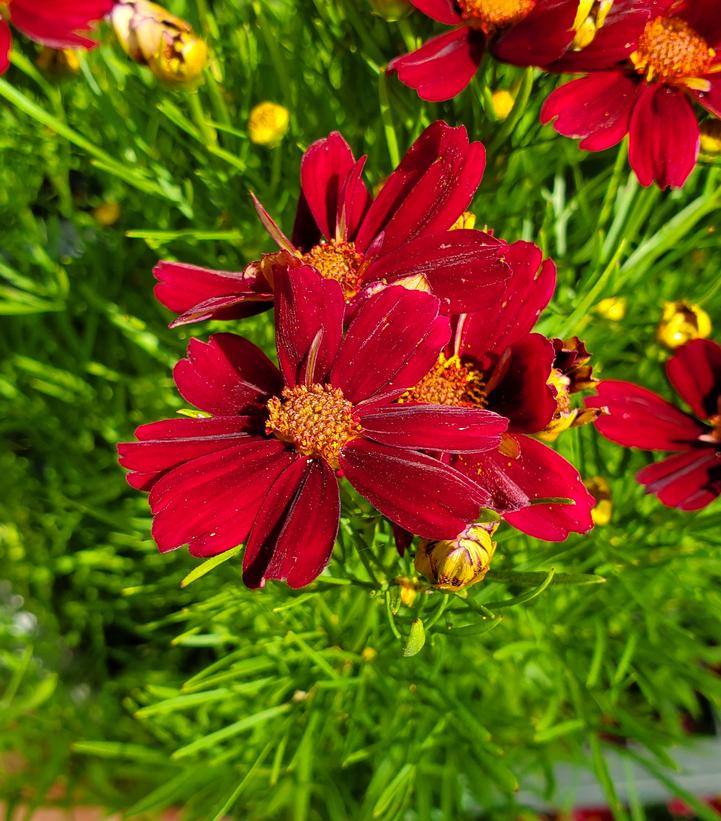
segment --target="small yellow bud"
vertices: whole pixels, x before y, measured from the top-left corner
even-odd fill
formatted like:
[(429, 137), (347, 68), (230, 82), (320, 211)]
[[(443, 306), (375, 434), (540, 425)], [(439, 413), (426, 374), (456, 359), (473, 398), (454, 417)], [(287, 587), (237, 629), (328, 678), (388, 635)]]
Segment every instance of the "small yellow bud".
[(378, 654), (376, 650), (369, 646), (363, 649), (361, 653), (362, 660), (368, 663), (374, 661)]
[(500, 89), (493, 92), (492, 97), (492, 105), (495, 116), (499, 120), (505, 120), (510, 114), (515, 102), (515, 96), (509, 91), (504, 89)]
[(456, 539), (439, 541), (421, 540), (415, 557), (415, 569), (429, 580), (433, 586), (441, 590), (458, 591), (468, 587), (482, 580), (487, 573), (496, 548), (492, 535), (498, 523), (480, 524), (469, 525)]
[(600, 301), (595, 307), (595, 311), (601, 316), (611, 321), (620, 321), (625, 317), (627, 305), (627, 301), (625, 297), (609, 297)]
[(714, 157), (721, 154), (721, 120), (715, 119), (705, 120), (701, 125), (700, 148), (703, 153)]
[(102, 203), (93, 210), (93, 216), (95, 220), (100, 226), (107, 227), (114, 225), (120, 217), (121, 213), (120, 205), (116, 202), (109, 201)]
[(290, 119), (289, 111), (284, 106), (271, 102), (266, 101), (258, 104), (250, 112), (248, 123), (248, 132), (251, 142), (270, 148), (277, 147), (288, 131)]
[(603, 526), (609, 524), (612, 516), (612, 501), (610, 487), (606, 479), (600, 476), (596, 476), (585, 480), (584, 484), (592, 496), (596, 499), (596, 503), (592, 509), (591, 514), (595, 526)]
[(698, 306), (682, 300), (673, 302), (665, 302), (662, 319), (657, 330), (657, 338), (660, 343), (671, 349), (677, 348), (694, 339), (706, 338), (710, 335), (712, 327), (709, 315)]
[(80, 62), (78, 51), (70, 48), (57, 49), (46, 46), (43, 46), (36, 59), (36, 64), (40, 70), (47, 74), (60, 77), (65, 76), (71, 76), (77, 74), (80, 70)]
[(408, 608), (412, 607), (418, 592), (416, 583), (411, 579), (404, 577), (397, 577), (394, 582), (399, 586), (401, 603)]
[(461, 215), (453, 224), (449, 230), (474, 229), (476, 222), (476, 216), (472, 213), (468, 211), (464, 211)]
[(373, 13), (389, 21), (396, 21), (406, 16), (412, 11), (413, 7), (409, 0), (368, 0)]

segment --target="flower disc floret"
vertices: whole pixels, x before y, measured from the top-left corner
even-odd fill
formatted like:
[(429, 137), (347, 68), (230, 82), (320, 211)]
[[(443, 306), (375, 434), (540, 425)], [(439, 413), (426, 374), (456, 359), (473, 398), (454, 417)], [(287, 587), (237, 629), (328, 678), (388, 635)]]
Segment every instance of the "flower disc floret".
[(415, 402), (450, 406), (477, 407), (483, 408), (486, 404), (485, 386), (481, 372), (467, 364), (463, 364), (458, 356), (447, 357), (442, 353), (437, 362), (421, 381), (402, 395), (398, 402), (405, 403)]
[(528, 16), (535, 6), (535, 0), (459, 0), (462, 17), (472, 23), (478, 22), (484, 30), (490, 30), (506, 27), (519, 22)]
[(683, 19), (676, 17), (658, 17), (647, 24), (639, 40), (637, 50), (631, 54), (631, 60), (636, 70), (650, 82), (671, 82), (686, 78), (701, 77), (710, 69), (716, 54), (703, 37)]
[(273, 397), (267, 402), (268, 416), (266, 423), (266, 432), (293, 446), (298, 453), (306, 456), (323, 459), (335, 469), (339, 468), (339, 453), (344, 445), (361, 435), (363, 429), (354, 416), (352, 403), (345, 399), (342, 390), (329, 385), (314, 384), (309, 386), (285, 387), (280, 397)]
[(303, 261), (312, 266), (326, 279), (335, 280), (341, 284), (346, 299), (353, 298), (361, 288), (362, 276), (363, 256), (357, 250), (353, 242), (342, 240), (332, 240), (327, 242), (322, 242), (303, 255)]

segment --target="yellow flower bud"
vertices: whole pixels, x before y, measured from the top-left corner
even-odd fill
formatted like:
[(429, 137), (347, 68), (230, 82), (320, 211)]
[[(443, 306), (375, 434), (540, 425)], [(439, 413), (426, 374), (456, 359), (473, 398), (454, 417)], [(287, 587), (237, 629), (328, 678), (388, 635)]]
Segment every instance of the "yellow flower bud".
[(412, 11), (413, 7), (409, 0), (368, 0), (373, 13), (389, 21), (393, 21), (398, 20), (406, 16)]
[(100, 226), (107, 227), (114, 225), (120, 217), (121, 213), (120, 205), (116, 202), (109, 201), (102, 203), (93, 210), (93, 216), (95, 220)]
[(472, 213), (468, 211), (464, 211), (461, 215), (453, 224), (449, 230), (470, 229), (474, 229), (476, 222), (476, 216)]
[(700, 140), (700, 146), (703, 153), (714, 157), (721, 154), (721, 120), (713, 119), (702, 122), (700, 129), (701, 133)]
[(625, 317), (627, 305), (627, 301), (625, 297), (609, 297), (600, 301), (595, 307), (595, 311), (601, 316), (611, 321), (620, 321)]
[(289, 111), (284, 106), (267, 101), (258, 104), (251, 110), (248, 123), (248, 132), (251, 142), (270, 148), (277, 147), (288, 131), (290, 119)]
[(500, 89), (493, 92), (492, 97), (492, 105), (495, 116), (499, 120), (505, 120), (510, 114), (515, 102), (515, 96), (509, 91), (504, 89)]
[(418, 592), (416, 583), (411, 579), (404, 577), (398, 577), (394, 580), (400, 589), (400, 598), (401, 602), (404, 606), (409, 608), (412, 607)]
[(584, 481), (584, 485), (596, 501), (591, 513), (591, 515), (595, 526), (603, 526), (609, 524), (612, 516), (612, 501), (610, 487), (606, 479), (600, 476), (595, 476)]
[(71, 76), (77, 74), (80, 70), (80, 62), (78, 51), (70, 48), (57, 49), (47, 46), (43, 46), (36, 59), (36, 64), (40, 70), (47, 74), (60, 77), (65, 76)]
[(415, 556), (415, 569), (430, 581), (433, 586), (441, 590), (456, 591), (466, 588), (482, 580), (487, 573), (496, 548), (492, 535), (498, 523), (480, 524), (469, 525), (456, 539), (439, 541), (421, 540)]
[(694, 339), (706, 338), (710, 335), (712, 327), (709, 315), (698, 306), (682, 300), (673, 302), (665, 302), (662, 319), (657, 330), (657, 338), (660, 343), (671, 349), (677, 348)]
[(148, 62), (149, 67), (158, 78), (168, 83), (184, 85), (192, 83), (201, 76), (207, 61), (208, 51), (206, 43), (191, 32), (164, 32), (161, 39), (161, 46), (159, 50)]

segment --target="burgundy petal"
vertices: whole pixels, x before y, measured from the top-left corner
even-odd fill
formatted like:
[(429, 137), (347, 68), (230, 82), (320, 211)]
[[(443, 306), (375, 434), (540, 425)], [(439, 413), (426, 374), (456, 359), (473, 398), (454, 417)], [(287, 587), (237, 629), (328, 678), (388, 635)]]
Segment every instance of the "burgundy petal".
[(262, 402), (282, 390), (283, 384), (280, 374), (273, 364), (260, 349), (244, 338), (233, 334), (222, 333), (211, 336), (207, 344), (195, 338), (190, 340), (187, 351), (187, 358), (179, 361), (174, 370), (174, 377), (178, 389), (185, 399), (196, 407), (213, 414), (224, 415), (234, 415)]
[(455, 0), (411, 0), (412, 5), (431, 18), (439, 22), (449, 25), (456, 25), (462, 22), (462, 19), (456, 8)]
[(263, 226), (281, 250), (293, 255), (296, 250), (294, 245), (286, 236), (256, 196), (251, 192), (251, 198), (257, 214)]
[(251, 266), (243, 272), (230, 272), (214, 270), (177, 262), (160, 261), (152, 271), (158, 281), (153, 292), (160, 303), (180, 315), (170, 327), (211, 319), (233, 319), (251, 315), (266, 309), (272, 301), (273, 295), (265, 281), (260, 282)]
[(649, 450), (682, 451), (687, 450), (698, 436), (706, 431), (704, 427), (656, 394), (642, 387), (623, 381), (607, 380), (597, 384), (597, 396), (586, 398), (585, 402), (588, 407), (608, 408), (609, 415), (601, 415), (595, 424), (601, 434), (612, 441), (627, 447), (636, 447)]
[(500, 32), (499, 36), (492, 41), (491, 50), (497, 59), (519, 66), (542, 66), (561, 57), (569, 46), (575, 35), (573, 26), (578, 6), (577, 0), (541, 0), (527, 17), (509, 28)]
[(639, 482), (645, 486), (647, 493), (654, 494), (667, 506), (689, 511), (701, 509), (717, 498), (721, 492), (721, 451), (713, 448), (700, 448), (672, 456), (639, 471), (636, 477)]
[(416, 51), (393, 59), (388, 66), (388, 72), (397, 72), (399, 80), (416, 91), (421, 99), (434, 102), (449, 100), (464, 90), (473, 77), (481, 61), (485, 45), (485, 38), (482, 32), (466, 27), (460, 27), (430, 39)]
[(234, 446), (193, 459), (167, 472), (153, 486), (149, 499), (154, 518), (153, 535), (161, 551), (171, 550), (187, 543), (193, 555), (212, 555), (239, 545), (245, 540), (260, 505), (278, 475), (293, 459), (292, 453), (278, 440), (259, 437), (249, 437)]
[(542, 261), (542, 250), (532, 243), (518, 241), (508, 246), (504, 256), (511, 269), (511, 275), (506, 285), (506, 297), (482, 312), (469, 314), (456, 328), (456, 337), (459, 353), (469, 355), (479, 360), (487, 352), (501, 354), (516, 341), (525, 338), (534, 326), (540, 314), (548, 304), (554, 292), (556, 283), (556, 266), (551, 260)]
[(362, 252), (370, 245), (374, 254), (399, 246), (425, 234), (448, 230), (469, 205), (481, 181), (485, 167), (485, 150), (481, 142), (469, 142), (465, 126), (451, 127), (441, 121), (436, 121), (421, 134), (384, 184), (370, 208), (357, 235), (356, 244)]
[(324, 278), (313, 268), (307, 266), (288, 272), (281, 272), (275, 276), (276, 301), (275, 305), (276, 343), (279, 363), (287, 384), (291, 386), (306, 383), (324, 383), (337, 352), (341, 339), (345, 304), (342, 288), (338, 282)]
[(434, 294), (447, 301), (448, 312), (455, 313), (479, 310), (497, 301), (505, 289), (511, 270), (504, 258), (505, 244), (485, 233), (473, 230), (454, 230), (422, 236), (375, 259), (365, 273), (366, 281), (380, 280), (394, 282), (421, 277)]
[(348, 400), (357, 403), (380, 394), (392, 398), (418, 382), (430, 369), (451, 336), (448, 319), (439, 315), (439, 300), (432, 295), (399, 287), (389, 287), (365, 299), (359, 307), (346, 333), (331, 372), (331, 383), (341, 389)]
[(489, 502), (488, 494), (452, 467), (422, 453), (389, 447), (364, 439), (355, 439), (345, 446), (340, 453), (340, 465), (347, 480), (384, 515), (398, 525), (424, 538), (441, 539), (454, 538), (468, 524), (478, 518), (480, 508)]
[(721, 400), (721, 347), (714, 340), (698, 339), (689, 342), (677, 350), (666, 364), (667, 377), (679, 395), (691, 408), (697, 417), (704, 419), (717, 415), (720, 411), (719, 401)]
[(144, 425), (136, 429), (135, 434), (140, 441), (118, 444), (119, 463), (129, 470), (127, 481), (133, 487), (140, 490), (150, 490), (160, 476), (182, 463), (201, 456), (231, 447), (247, 439), (249, 431), (253, 429), (255, 420), (250, 417), (233, 416), (198, 419), (177, 418)]
[(336, 237), (340, 239), (353, 240), (370, 205), (372, 199), (362, 179), (362, 174), (365, 163), (367, 157), (362, 157), (349, 172), (344, 181), (340, 191), (340, 205), (336, 222)]
[(243, 580), (251, 588), (262, 587), (268, 579), (286, 580), (290, 587), (297, 588), (307, 585), (321, 573), (329, 561), (337, 533), (340, 514), (338, 484), (332, 469), (324, 461), (299, 459), (280, 475), (268, 494), (257, 515), (246, 547), (243, 564)]
[(670, 187), (681, 188), (695, 166), (699, 150), (700, 136), (698, 123), (691, 104), (683, 92), (663, 85), (654, 85), (645, 87), (634, 108), (630, 123), (629, 162), (642, 185), (648, 186), (655, 182), (663, 189)]
[(694, 0), (679, 7), (678, 16), (687, 21), (695, 30), (701, 34), (709, 45), (716, 48), (721, 44), (721, 18), (719, 11), (718, 0)]
[(497, 447), (508, 423), (505, 418), (487, 410), (437, 405), (409, 404), (399, 404), (373, 409), (365, 413), (359, 412), (359, 420), (367, 437), (382, 444), (401, 448), (422, 449), (455, 453), (486, 450)]
[(639, 81), (622, 72), (608, 71), (586, 76), (568, 83), (553, 91), (542, 105), (540, 117), (542, 123), (548, 123), (556, 118), (552, 125), (557, 132), (567, 137), (581, 138), (580, 147), (585, 150), (596, 151), (607, 149), (620, 142), (628, 132), (632, 110), (641, 88)]

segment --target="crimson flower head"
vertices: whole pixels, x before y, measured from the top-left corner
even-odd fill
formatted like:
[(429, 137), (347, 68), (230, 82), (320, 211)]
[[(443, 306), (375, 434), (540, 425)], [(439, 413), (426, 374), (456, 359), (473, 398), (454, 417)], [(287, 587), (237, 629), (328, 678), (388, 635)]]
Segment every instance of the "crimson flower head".
[[(498, 447), (479, 452), (453, 455), (451, 464), (488, 492), (493, 500), (489, 507), (504, 514), (509, 523), (527, 534), (550, 541), (564, 540), (570, 532), (586, 532), (592, 527), (591, 510), (595, 501), (585, 488), (575, 468), (556, 452), (530, 436), (541, 433), (553, 422), (554, 416), (566, 398), (557, 388), (558, 345), (532, 329), (555, 290), (556, 270), (552, 260), (543, 261), (540, 249), (530, 243), (518, 242), (510, 246), (509, 254), (514, 272), (505, 296), (493, 310), (453, 317), (453, 336), (435, 365), (401, 400), (438, 403), (463, 408), (488, 408), (509, 419), (508, 430)], [(541, 499), (561, 499), (570, 501), (533, 504)]]
[(115, 0), (0, 0), (0, 73), (5, 73), (9, 64), (9, 53), (12, 41), (9, 23), (35, 41), (54, 48), (64, 48), (69, 47), (90, 49), (95, 46), (95, 42), (80, 33), (89, 30), (95, 22), (99, 20), (112, 9)]
[(542, 65), (559, 58), (573, 41), (575, 34), (573, 27), (578, 5), (577, 0), (411, 0), (413, 6), (434, 20), (452, 27), (450, 31), (429, 40), (420, 49), (392, 60), (387, 70), (397, 73), (402, 83), (416, 90), (422, 100), (441, 101), (450, 99), (466, 88), (479, 66), (487, 44), (496, 58), (517, 65)]
[(577, 52), (571, 51), (550, 66), (551, 70), (589, 74), (562, 86), (549, 96), (541, 111), (542, 123), (553, 121), (553, 126), (560, 134), (581, 139), (580, 147), (591, 152), (611, 148), (629, 134), (629, 161), (641, 184), (647, 187), (655, 182), (660, 188), (682, 187), (695, 165), (699, 149), (700, 133), (693, 102), (698, 103), (716, 118), (721, 116), (721, 17), (717, 0), (617, 0), (589, 46)]
[(712, 340), (692, 340), (675, 352), (666, 365), (666, 374), (673, 388), (693, 413), (684, 412), (651, 391), (632, 383), (610, 380), (598, 383), (598, 396), (587, 399), (586, 403), (593, 407), (607, 406), (610, 414), (597, 419), (596, 426), (600, 433), (608, 439), (624, 446), (670, 452), (674, 454), (642, 469), (636, 477), (648, 493), (656, 495), (665, 505), (683, 510), (696, 510), (706, 506), (721, 494), (721, 347)]
[(276, 342), (280, 370), (254, 345), (236, 334), (216, 334), (206, 343), (191, 339), (187, 357), (176, 366), (174, 376), (180, 393), (208, 417), (166, 420), (137, 428), (138, 442), (119, 445), (121, 464), (130, 470), (128, 481), (133, 487), (150, 491), (154, 538), (163, 552), (187, 543), (195, 556), (211, 556), (246, 542), (243, 570), (245, 584), (256, 588), (269, 579), (285, 579), (292, 588), (309, 584), (327, 565), (337, 533), (340, 511), (338, 480), (340, 474), (393, 523), (429, 539), (453, 538), (491, 502), (490, 493), (454, 468), (424, 451), (440, 449), (454, 454), (497, 447), (508, 420), (486, 409), (467, 407), (450, 408), (427, 403), (401, 404), (394, 401), (423, 377), (437, 359), (450, 334), (449, 319), (439, 314), (439, 299), (429, 294), (391, 286), (363, 300), (344, 330), (345, 305), (342, 287), (307, 266), (278, 274), (275, 283)]
[(478, 310), (500, 294), (511, 270), (503, 257), (508, 244), (478, 230), (450, 230), (469, 204), (482, 178), (485, 166), (485, 150), (480, 142), (469, 142), (466, 129), (437, 122), (426, 128), (373, 199), (361, 177), (366, 157), (356, 160), (347, 142), (336, 132), (310, 146), (301, 160), (301, 194), (291, 239), (286, 236), (256, 200), (256, 206), (262, 222), (280, 249), (250, 264), (241, 272), (223, 272), (167, 261), (159, 263), (154, 272), (159, 281), (154, 292), (161, 303), (179, 315), (173, 326), (209, 319), (234, 319), (264, 310), (272, 304), (276, 271), (312, 266), (322, 277), (340, 282), (346, 301), (351, 304), (391, 283), (437, 294), (448, 310)]

